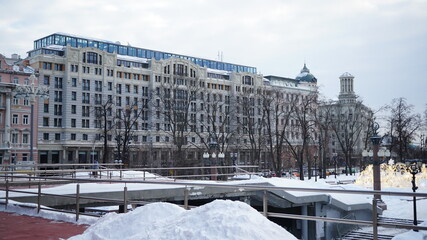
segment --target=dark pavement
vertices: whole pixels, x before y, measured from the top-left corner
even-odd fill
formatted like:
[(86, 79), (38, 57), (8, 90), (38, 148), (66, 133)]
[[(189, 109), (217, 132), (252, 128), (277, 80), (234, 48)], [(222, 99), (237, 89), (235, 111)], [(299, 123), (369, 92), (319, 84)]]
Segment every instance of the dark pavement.
[(24, 239), (39, 240), (51, 240), (66, 239), (72, 236), (80, 234), (84, 232), (89, 225), (76, 225), (76, 224), (58, 221), (36, 217), (21, 215), (5, 212), (0, 212), (0, 240), (19, 240)]

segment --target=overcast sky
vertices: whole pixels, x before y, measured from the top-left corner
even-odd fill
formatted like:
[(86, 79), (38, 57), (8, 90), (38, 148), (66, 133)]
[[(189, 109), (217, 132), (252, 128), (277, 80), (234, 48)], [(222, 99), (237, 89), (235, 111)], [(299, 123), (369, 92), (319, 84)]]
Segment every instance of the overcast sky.
[(355, 76), (355, 90), (368, 106), (375, 109), (390, 103), (393, 98), (404, 97), (415, 106), (416, 111), (420, 113), (426, 109), (427, 99), (427, 0), (324, 0), (320, 1), (294, 0), (126, 0), (119, 1), (97, 0), (48, 1), (44, 0), (0, 0), (0, 53), (9, 56), (14, 52), (26, 57), (26, 52), (32, 48), (34, 40), (56, 32), (62, 32), (116, 41), (134, 46), (212, 59), (218, 59), (218, 51), (223, 52), (223, 61), (257, 67), (258, 71), (265, 75), (274, 75), (294, 78), (299, 73), (305, 61), (312, 74), (317, 77), (321, 92), (327, 98), (336, 99), (339, 92), (339, 77), (343, 72), (348, 72)]

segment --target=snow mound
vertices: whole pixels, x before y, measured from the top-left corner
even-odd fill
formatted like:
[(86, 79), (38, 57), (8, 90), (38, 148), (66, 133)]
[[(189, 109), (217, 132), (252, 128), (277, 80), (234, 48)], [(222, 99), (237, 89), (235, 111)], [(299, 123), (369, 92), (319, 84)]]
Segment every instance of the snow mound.
[(111, 213), (104, 216), (98, 222), (87, 229), (83, 234), (75, 236), (69, 239), (75, 240), (98, 239), (134, 239), (167, 240), (173, 239), (180, 240), (204, 240), (229, 239), (242, 240), (255, 239), (259, 240), (266, 239), (270, 240), (279, 239), (287, 239), (292, 240), (296, 238), (280, 226), (270, 221), (250, 206), (242, 202), (227, 200), (215, 200), (215, 201), (188, 211), (173, 204), (167, 203), (153, 203), (138, 208), (131, 212), (124, 214)]

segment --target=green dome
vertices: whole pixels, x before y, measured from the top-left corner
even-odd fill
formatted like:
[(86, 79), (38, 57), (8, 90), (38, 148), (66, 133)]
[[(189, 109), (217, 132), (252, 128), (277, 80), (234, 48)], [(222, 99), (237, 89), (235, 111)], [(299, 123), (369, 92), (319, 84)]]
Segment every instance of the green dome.
[(301, 82), (317, 83), (317, 79), (311, 74), (309, 70), (306, 66), (306, 64), (304, 64), (304, 66), (300, 73), (295, 79)]

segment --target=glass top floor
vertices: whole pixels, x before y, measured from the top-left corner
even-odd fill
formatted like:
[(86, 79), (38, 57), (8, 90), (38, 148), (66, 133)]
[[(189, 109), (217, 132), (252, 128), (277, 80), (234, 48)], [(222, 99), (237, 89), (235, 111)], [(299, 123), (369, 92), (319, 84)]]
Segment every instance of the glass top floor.
[(57, 45), (64, 46), (69, 45), (72, 47), (93, 47), (111, 53), (116, 52), (117, 54), (150, 59), (154, 58), (154, 59), (158, 60), (171, 58), (173, 57), (185, 59), (203, 67), (227, 71), (240, 72), (257, 73), (257, 69), (253, 67), (228, 63), (200, 58), (177, 54), (129, 46), (123, 45), (109, 41), (78, 36), (64, 33), (56, 33), (34, 41), (34, 50), (35, 50), (52, 45)]

